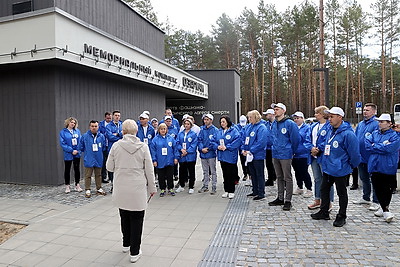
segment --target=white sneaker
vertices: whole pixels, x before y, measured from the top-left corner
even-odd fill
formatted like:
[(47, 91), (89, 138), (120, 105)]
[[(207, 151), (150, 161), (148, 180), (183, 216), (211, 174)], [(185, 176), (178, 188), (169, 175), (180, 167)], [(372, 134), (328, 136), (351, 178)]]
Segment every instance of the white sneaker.
[(178, 192), (183, 192), (185, 189), (183, 187), (179, 186), (176, 190), (175, 192), (180, 193)]
[(383, 212), (383, 217), (386, 222), (390, 223), (394, 217), (394, 215), (390, 212)]
[(137, 262), (141, 256), (142, 255), (142, 251), (140, 250), (138, 255), (137, 255), (132, 256), (131, 254), (130, 262), (133, 263)]
[(374, 215), (378, 217), (383, 217), (383, 212), (382, 208), (379, 208), (375, 213), (374, 211)]
[(353, 204), (369, 204), (372, 202), (363, 199), (362, 197), (361, 199), (354, 201), (353, 200)]
[(128, 246), (129, 247), (124, 247), (123, 245), (122, 250), (123, 251), (121, 252), (126, 253), (130, 251), (130, 247)]
[(235, 195), (234, 193), (228, 193), (228, 197), (229, 199), (233, 199)]
[(308, 190), (308, 189), (303, 193), (303, 197), (308, 198), (313, 196), (313, 194), (312, 190)]
[(82, 192), (83, 190), (78, 183), (75, 188), (76, 191), (78, 192)]
[(66, 194), (70, 193), (70, 185), (67, 185), (65, 191)]
[(195, 193), (194, 192), (194, 189), (189, 189), (188, 193), (191, 194)]
[(304, 190), (299, 188), (297, 188), (293, 193), (293, 195), (300, 195), (304, 193)]
[(91, 190), (86, 190), (85, 192), (85, 196), (86, 198), (90, 198), (91, 196)]
[(371, 203), (370, 207), (368, 209), (371, 211), (378, 211), (380, 207), (380, 205), (376, 203)]
[(222, 198), (227, 198), (229, 195), (229, 193), (225, 192), (226, 193), (222, 194)]

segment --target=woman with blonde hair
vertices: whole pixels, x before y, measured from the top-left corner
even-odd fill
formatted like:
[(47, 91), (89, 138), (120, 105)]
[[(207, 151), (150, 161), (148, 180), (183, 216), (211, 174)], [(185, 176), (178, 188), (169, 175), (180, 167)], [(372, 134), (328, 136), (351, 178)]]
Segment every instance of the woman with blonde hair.
[(157, 134), (150, 144), (150, 150), (152, 158), (153, 164), (157, 171), (159, 183), (159, 186), (161, 190), (160, 197), (164, 197), (166, 193), (166, 189), (168, 188), (168, 192), (171, 196), (175, 196), (174, 186), (173, 184), (174, 164), (178, 164), (178, 157), (176, 154), (176, 143), (175, 138), (168, 134), (168, 128), (165, 123), (161, 123), (158, 128)]
[(71, 165), (73, 164), (75, 180), (75, 189), (79, 192), (83, 191), (79, 184), (80, 180), (80, 154), (78, 150), (78, 146), (81, 138), (81, 133), (78, 127), (78, 121), (75, 117), (70, 117), (65, 120), (64, 124), (64, 128), (61, 130), (59, 135), (60, 139), (59, 141), (64, 153), (64, 161), (65, 165), (64, 174), (65, 185), (66, 185), (65, 193), (70, 193), (70, 173)]

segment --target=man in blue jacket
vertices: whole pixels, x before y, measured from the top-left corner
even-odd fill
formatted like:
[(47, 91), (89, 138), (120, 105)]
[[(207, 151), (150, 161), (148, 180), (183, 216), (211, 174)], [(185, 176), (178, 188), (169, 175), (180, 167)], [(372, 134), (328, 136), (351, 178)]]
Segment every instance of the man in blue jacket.
[[(112, 120), (112, 116), (110, 112), (106, 111), (104, 116), (104, 120), (100, 121), (99, 124), (99, 132), (100, 132), (106, 137), (107, 132), (106, 127), (111, 121)], [(106, 166), (105, 166), (108, 156), (108, 141), (106, 138), (106, 142), (105, 146), (106, 148), (103, 152), (103, 162), (101, 174), (102, 176), (102, 181), (103, 183), (107, 183), (109, 182), (107, 179), (107, 173)]]
[(154, 138), (155, 134), (154, 128), (149, 124), (149, 115), (145, 113), (143, 113), (139, 115), (139, 120), (138, 131), (136, 135), (139, 139), (147, 145), (149, 145), (150, 144), (152, 139)]
[(198, 136), (198, 150), (200, 154), (203, 172), (203, 184), (202, 188), (197, 191), (200, 193), (207, 192), (209, 191), (208, 187), (210, 179), (210, 173), (211, 171), (212, 189), (211, 194), (215, 194), (216, 192), (217, 179), (216, 166), (216, 152), (218, 145), (216, 141), (218, 130), (213, 124), (213, 114), (205, 114), (203, 118), (204, 125), (202, 126)]
[[(120, 121), (121, 115), (120, 111), (116, 110), (112, 112), (113, 121), (109, 123), (106, 127), (106, 136), (108, 143), (108, 152), (110, 151), (114, 143), (118, 141), (123, 138), (122, 127), (122, 121)], [(108, 175), (110, 182), (113, 182), (113, 172), (108, 172)], [(112, 187), (110, 191), (111, 193), (112, 191)]]
[(91, 197), (91, 178), (93, 171), (95, 175), (95, 179), (97, 194), (102, 195), (106, 195), (105, 191), (101, 187), (101, 170), (103, 162), (103, 152), (106, 148), (105, 144), (106, 140), (105, 136), (100, 132), (98, 131), (99, 125), (98, 121), (92, 120), (89, 124), (89, 129), (81, 138), (78, 150), (84, 153), (85, 180), (85, 195), (87, 198)]
[(171, 109), (167, 108), (165, 111), (165, 115), (163, 119), (163, 120), (160, 121), (159, 124), (164, 123), (165, 123), (166, 117), (169, 116), (171, 117), (172, 123), (176, 128), (179, 132), (180, 126), (180, 125), (179, 121), (175, 118), (174, 117)]
[(327, 134), (324, 147), (324, 151), (319, 151), (322, 153), (322, 166), (323, 176), (321, 186), (321, 204), (320, 211), (314, 214), (311, 214), (311, 217), (316, 220), (329, 220), (330, 191), (331, 186), (335, 184), (338, 197), (339, 197), (339, 211), (333, 224), (336, 227), (342, 227), (346, 222), (346, 211), (348, 203), (348, 198), (346, 185), (347, 181), (347, 177), (360, 162), (359, 146), (353, 130), (348, 122), (343, 121), (344, 113), (340, 107), (333, 107), (327, 111), (329, 114), (329, 121), (332, 127)]
[(366, 150), (365, 143), (366, 137), (370, 136), (374, 131), (379, 129), (378, 121), (375, 120), (375, 116), (377, 111), (376, 105), (372, 103), (366, 103), (363, 109), (363, 113), (364, 119), (357, 126), (355, 133), (357, 137), (361, 156), (361, 162), (358, 167), (359, 176), (362, 182), (363, 189), (363, 193), (362, 198), (356, 201), (353, 201), (354, 204), (371, 204), (371, 190), (372, 192), (373, 199), (373, 204), (369, 206), (371, 210), (375, 211), (379, 209), (379, 202), (374, 191), (372, 190), (372, 186), (370, 174), (368, 172), (368, 163), (369, 157), (371, 152)]
[(277, 178), (278, 190), (278, 194), (277, 198), (268, 204), (271, 206), (283, 205), (283, 210), (288, 211), (290, 210), (292, 206), (291, 201), (293, 193), (293, 180), (291, 170), (292, 159), (298, 147), (300, 141), (300, 137), (298, 127), (288, 116), (285, 116), (286, 106), (281, 103), (276, 104), (272, 104), (271, 107), (274, 108), (276, 122), (272, 125), (272, 141), (273, 139), (272, 152), (273, 162)]

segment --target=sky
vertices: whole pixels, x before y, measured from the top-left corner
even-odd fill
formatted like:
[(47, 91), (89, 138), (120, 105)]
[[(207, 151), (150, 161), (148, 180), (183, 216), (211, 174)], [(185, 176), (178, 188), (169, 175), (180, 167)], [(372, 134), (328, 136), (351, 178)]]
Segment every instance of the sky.
[[(150, 0), (160, 22), (166, 22), (168, 17), (171, 24), (178, 29), (189, 30), (187, 31), (195, 32), (199, 30), (208, 35), (212, 29), (212, 25), (215, 25), (218, 18), (225, 12), (232, 19), (238, 18), (245, 7), (252, 10), (256, 13), (259, 0), (178, 0)], [(264, 3), (275, 4), (278, 12), (284, 12), (288, 7), (292, 7), (295, 5), (299, 5), (306, 0), (264, 0)], [(359, 0), (364, 10), (369, 10), (369, 6), (375, 0)], [(319, 0), (308, 0), (319, 6)]]

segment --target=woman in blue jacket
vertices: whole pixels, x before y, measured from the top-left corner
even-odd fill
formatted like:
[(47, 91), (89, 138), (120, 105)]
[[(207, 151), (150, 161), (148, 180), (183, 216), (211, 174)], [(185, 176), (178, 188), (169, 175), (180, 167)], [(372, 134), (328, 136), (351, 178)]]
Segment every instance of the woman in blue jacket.
[(179, 133), (177, 137), (177, 148), (179, 156), (179, 187), (175, 192), (180, 192), (184, 191), (185, 184), (189, 179), (189, 194), (194, 194), (195, 174), (195, 167), (197, 155), (197, 134), (193, 131), (191, 129), (193, 125), (193, 121), (189, 119), (185, 119), (183, 124), (184, 130)]
[(164, 197), (166, 193), (166, 189), (168, 189), (168, 193), (173, 196), (175, 196), (175, 194), (173, 182), (174, 166), (178, 161), (176, 153), (176, 143), (175, 138), (168, 134), (168, 129), (165, 123), (161, 123), (158, 127), (156, 137), (152, 141), (150, 145), (150, 150), (154, 167), (157, 168), (157, 172), (159, 184), (161, 190), (160, 197)]
[(232, 127), (231, 119), (228, 116), (224, 115), (220, 119), (220, 128), (217, 135), (217, 141), (218, 145), (217, 150), (218, 159), (220, 162), (223, 174), (224, 182), (224, 188), (225, 192), (221, 197), (225, 198), (229, 197), (231, 200), (234, 196), (235, 188), (235, 182), (238, 178), (238, 169), (237, 167), (238, 153), (241, 143), (241, 135), (235, 127)]
[(378, 118), (375, 119), (379, 121), (379, 130), (375, 130), (371, 135), (365, 137), (365, 147), (367, 151), (371, 153), (368, 162), (368, 171), (371, 175), (371, 180), (381, 207), (378, 211), (374, 214), (379, 217), (383, 217), (386, 222), (391, 222), (394, 216), (389, 210), (389, 206), (391, 201), (393, 181), (396, 177), (398, 161), (398, 155), (400, 147), (400, 138), (397, 132), (391, 129), (391, 119), (390, 114), (383, 114)]
[(60, 146), (62, 147), (64, 154), (64, 161), (65, 165), (64, 174), (65, 184), (66, 186), (65, 193), (70, 193), (70, 170), (73, 163), (75, 179), (75, 189), (79, 192), (83, 191), (79, 184), (80, 178), (80, 154), (78, 150), (78, 146), (80, 141), (81, 135), (80, 131), (78, 128), (78, 123), (77, 119), (73, 117), (70, 117), (65, 120), (64, 124), (64, 128), (60, 132)]
[(267, 129), (265, 125), (261, 120), (261, 115), (257, 110), (253, 110), (248, 112), (247, 116), (249, 120), (250, 124), (244, 129), (244, 133), (243, 137), (244, 143), (241, 148), (243, 155), (247, 157), (248, 166), (252, 180), (253, 192), (247, 196), (252, 196), (254, 200), (259, 200), (265, 198), (265, 183), (264, 166), (264, 162), (266, 155), (266, 148), (268, 140), (267, 137)]

